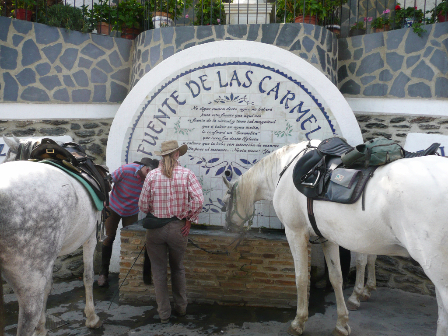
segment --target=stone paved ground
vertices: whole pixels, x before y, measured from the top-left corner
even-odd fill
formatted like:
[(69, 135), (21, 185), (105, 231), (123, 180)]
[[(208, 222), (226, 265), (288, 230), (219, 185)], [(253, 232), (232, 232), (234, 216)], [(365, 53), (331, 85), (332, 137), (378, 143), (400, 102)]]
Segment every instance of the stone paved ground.
[[(254, 308), (250, 307), (231, 307), (215, 305), (189, 305), (187, 316), (182, 318), (172, 316), (171, 323), (164, 325), (158, 323), (158, 316), (154, 305), (132, 305), (118, 304), (116, 299), (109, 309), (110, 301), (118, 285), (114, 276), (109, 289), (101, 289), (95, 286), (94, 293), (97, 311), (103, 322), (103, 327), (96, 330), (90, 330), (85, 327), (83, 314), (84, 302), (84, 292), (80, 279), (55, 284), (49, 299), (47, 312), (52, 322), (50, 327), (61, 325), (61, 319), (68, 323), (50, 331), (48, 336), (57, 335), (61, 336), (76, 335), (138, 336), (182, 335), (186, 336), (201, 335), (239, 335), (243, 336), (262, 335), (270, 335), (287, 336), (286, 330), (295, 313), (294, 309)], [(373, 295), (370, 301), (363, 304), (358, 312), (350, 312), (351, 336), (407, 336), (436, 335), (437, 307), (435, 298), (386, 288), (380, 288)], [(336, 321), (336, 310), (334, 294), (330, 291), (313, 289), (311, 293), (310, 313), (305, 336), (330, 336)], [(6, 336), (13, 336), (16, 332), (18, 306), (14, 294), (5, 294), (6, 314)], [(344, 292), (346, 299), (351, 292), (352, 288), (348, 288)]]

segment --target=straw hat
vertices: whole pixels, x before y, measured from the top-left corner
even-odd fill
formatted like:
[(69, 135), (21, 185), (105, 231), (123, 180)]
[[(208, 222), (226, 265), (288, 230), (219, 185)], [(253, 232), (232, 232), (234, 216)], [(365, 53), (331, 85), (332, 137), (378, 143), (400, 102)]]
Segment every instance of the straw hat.
[(154, 151), (154, 154), (159, 156), (163, 156), (171, 153), (177, 150), (179, 150), (179, 156), (180, 156), (184, 155), (187, 151), (188, 147), (185, 143), (181, 146), (179, 146), (177, 141), (175, 140), (168, 140), (170, 141), (166, 141), (162, 142), (160, 151)]

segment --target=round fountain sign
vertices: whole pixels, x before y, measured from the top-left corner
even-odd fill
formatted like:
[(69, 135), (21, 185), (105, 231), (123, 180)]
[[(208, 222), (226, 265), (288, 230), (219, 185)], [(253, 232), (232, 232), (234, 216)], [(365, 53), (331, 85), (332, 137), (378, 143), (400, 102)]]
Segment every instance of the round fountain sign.
[[(225, 189), (221, 176), (225, 176), (230, 181), (234, 181), (260, 159), (284, 145), (312, 139), (324, 139), (335, 135), (344, 136), (353, 142), (362, 143), (358, 125), (348, 105), (338, 106), (341, 94), (326, 77), (304, 60), (282, 49), (254, 42), (226, 41), (198, 46), (174, 55), (144, 76), (128, 96), (135, 96), (133, 114), (129, 108), (132, 104), (127, 98), (120, 109), (112, 125), (109, 141), (113, 139), (114, 132), (118, 133), (118, 126), (125, 122), (129, 127), (121, 136), (123, 149), (120, 164), (136, 161), (145, 156), (154, 156), (154, 151), (160, 149), (161, 142), (173, 139), (188, 145), (189, 150), (180, 160), (181, 164), (192, 170), (198, 177), (202, 185), (206, 202), (200, 218), (200, 223), (222, 224), (221, 202)], [(295, 65), (291, 67), (290, 62), (274, 62), (275, 57), (250, 57), (233, 53), (223, 56), (221, 50), (232, 49), (234, 42), (250, 44), (251, 55), (264, 55), (263, 50), (255, 52), (257, 48), (280, 54), (278, 59), (293, 58)], [(258, 206), (255, 225), (279, 228), (280, 224), (269, 203)], [(195, 56), (190, 64), (183, 64), (188, 54)], [(344, 132), (350, 125), (356, 125), (357, 131)], [(212, 47), (216, 44), (227, 44), (224, 49), (218, 46)], [(191, 49), (204, 49), (192, 54)], [(221, 49), (220, 56), (212, 50)], [(109, 164), (110, 143), (107, 156)], [(198, 55), (202, 55), (202, 60), (197, 61)], [(341, 128), (342, 116), (345, 120)], [(313, 79), (309, 81), (310, 71)], [(136, 105), (135, 98), (141, 103)]]

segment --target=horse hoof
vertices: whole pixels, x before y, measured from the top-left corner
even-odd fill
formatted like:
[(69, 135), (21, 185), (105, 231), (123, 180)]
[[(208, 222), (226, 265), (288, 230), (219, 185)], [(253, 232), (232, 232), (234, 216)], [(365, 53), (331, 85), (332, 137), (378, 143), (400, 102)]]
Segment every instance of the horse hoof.
[(91, 329), (96, 329), (101, 327), (102, 326), (102, 322), (99, 318), (99, 317), (96, 318), (99, 319), (95, 322), (90, 323), (86, 322), (86, 326)]
[(290, 335), (297, 336), (302, 335), (303, 332), (304, 331), (300, 332), (292, 328), (291, 324), (286, 332)]
[(337, 327), (333, 330), (332, 335), (335, 336), (346, 336), (350, 335), (351, 331), (351, 329), (349, 325), (347, 324), (345, 327), (341, 328), (342, 327)]
[(356, 304), (350, 301), (347, 301), (346, 305), (348, 310), (353, 311), (357, 311), (360, 306), (360, 304)]
[(363, 293), (360, 297), (360, 301), (363, 302), (365, 302), (369, 300), (370, 299), (370, 295), (364, 294)]

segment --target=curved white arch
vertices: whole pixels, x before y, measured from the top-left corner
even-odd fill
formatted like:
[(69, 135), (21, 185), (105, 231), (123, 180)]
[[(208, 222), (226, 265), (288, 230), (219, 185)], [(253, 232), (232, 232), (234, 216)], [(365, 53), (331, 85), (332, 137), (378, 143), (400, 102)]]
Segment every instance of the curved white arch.
[(192, 47), (175, 54), (162, 62), (141, 78), (122, 103), (111, 126), (107, 148), (107, 164), (110, 169), (114, 170), (123, 164), (122, 160), (127, 138), (132, 130), (132, 121), (135, 113), (146, 99), (148, 94), (173, 74), (178, 71), (194, 63), (202, 61), (215, 61), (230, 58), (251, 59), (258, 62), (266, 61), (279, 65), (293, 74), (297, 74), (306, 80), (307, 87), (320, 94), (325, 103), (329, 108), (337, 122), (342, 134), (350, 144), (355, 145), (363, 142), (360, 128), (348, 103), (334, 84), (322, 73), (308, 62), (290, 52), (278, 47), (258, 42), (244, 41), (218, 41)]

